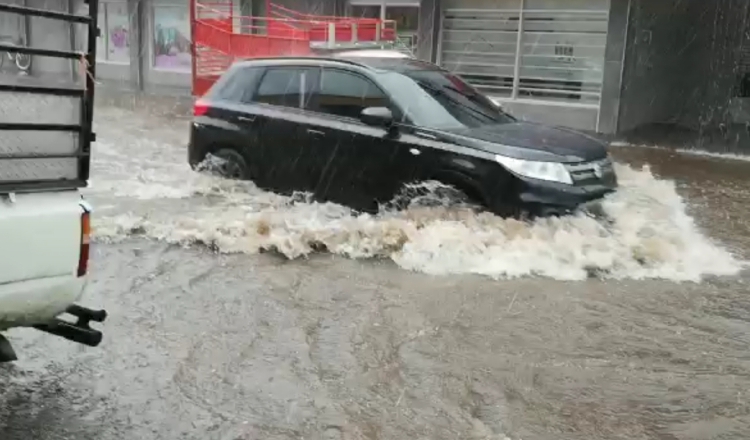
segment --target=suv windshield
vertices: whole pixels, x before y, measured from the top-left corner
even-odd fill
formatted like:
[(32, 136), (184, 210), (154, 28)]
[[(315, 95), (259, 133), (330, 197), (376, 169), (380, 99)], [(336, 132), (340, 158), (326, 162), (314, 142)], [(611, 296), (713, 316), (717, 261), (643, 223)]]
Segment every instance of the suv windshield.
[(504, 112), (486, 97), (456, 76), (446, 71), (435, 69), (412, 69), (400, 71), (392, 70), (380, 74), (381, 83), (388, 88), (397, 104), (403, 109), (405, 114), (415, 125), (436, 128), (461, 128), (513, 122), (514, 118)]

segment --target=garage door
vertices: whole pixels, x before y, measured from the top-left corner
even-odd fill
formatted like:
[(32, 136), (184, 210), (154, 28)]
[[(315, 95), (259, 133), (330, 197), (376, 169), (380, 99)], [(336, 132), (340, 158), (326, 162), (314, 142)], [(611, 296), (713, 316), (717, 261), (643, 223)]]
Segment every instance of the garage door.
[(443, 11), (440, 46), (440, 63), (489, 94), (522, 98), (570, 101), (598, 105), (601, 88), (604, 56), (607, 34), (609, 0), (445, 0)]

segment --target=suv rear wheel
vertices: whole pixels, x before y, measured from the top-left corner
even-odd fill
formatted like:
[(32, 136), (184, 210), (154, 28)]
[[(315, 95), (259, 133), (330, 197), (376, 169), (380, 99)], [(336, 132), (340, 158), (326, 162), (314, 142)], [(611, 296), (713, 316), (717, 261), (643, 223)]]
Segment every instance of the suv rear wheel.
[(252, 178), (249, 167), (246, 161), (242, 155), (233, 149), (224, 148), (212, 153), (212, 155), (220, 159), (220, 163), (216, 167), (217, 172), (223, 177), (231, 179), (244, 180), (249, 180)]

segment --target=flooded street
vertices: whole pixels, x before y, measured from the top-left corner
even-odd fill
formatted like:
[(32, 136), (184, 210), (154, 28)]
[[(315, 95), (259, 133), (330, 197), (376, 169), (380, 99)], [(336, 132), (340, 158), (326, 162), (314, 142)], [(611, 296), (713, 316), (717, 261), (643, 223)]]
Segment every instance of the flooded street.
[(22, 359), (14, 364), (0, 366), (0, 440), (302, 439), (529, 440), (746, 440), (750, 432), (750, 273), (741, 271), (750, 255), (750, 162), (636, 147), (614, 148), (622, 189), (603, 203), (609, 221), (580, 216), (524, 223), (449, 207), (419, 207), (372, 216), (352, 214), (347, 208), (266, 193), (251, 185), (191, 172), (186, 162), (187, 121), (135, 115), (124, 110), (98, 110), (92, 181), (86, 195), (96, 209), (96, 244), (86, 304), (109, 310), (102, 347), (89, 350), (35, 331), (18, 330), (8, 333)]

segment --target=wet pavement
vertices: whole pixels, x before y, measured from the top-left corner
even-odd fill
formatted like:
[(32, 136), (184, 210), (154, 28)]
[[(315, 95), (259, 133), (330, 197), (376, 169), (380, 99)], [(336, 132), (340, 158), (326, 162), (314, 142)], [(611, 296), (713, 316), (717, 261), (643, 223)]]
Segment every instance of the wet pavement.
[[(716, 276), (709, 270), (701, 283), (673, 281), (684, 278), (682, 271), (708, 264), (696, 254), (724, 255), (709, 244), (690, 245), (707, 237), (739, 258), (750, 258), (750, 162), (698, 156), (655, 149), (619, 148), (613, 152), (617, 159), (637, 166), (648, 163), (657, 178), (674, 180), (687, 205), (687, 212), (696, 219), (701, 236), (680, 223), (686, 220), (670, 213), (668, 221), (650, 212), (677, 206), (653, 203), (654, 194), (670, 198), (667, 186), (649, 196), (613, 200), (612, 209), (620, 209), (624, 219), (617, 232), (601, 239), (614, 249), (646, 230), (651, 234), (672, 226), (676, 229), (648, 239), (692, 255), (680, 260), (672, 248), (653, 261), (650, 273), (636, 270), (621, 253), (601, 257), (620, 259), (611, 266), (620, 276), (563, 280), (577, 273), (570, 256), (559, 264), (568, 264), (572, 270), (532, 276), (520, 269), (435, 274), (443, 266), (404, 264), (406, 244), (400, 238), (386, 246), (374, 242), (388, 236), (381, 232), (383, 221), (365, 229), (348, 216), (331, 219), (331, 206), (319, 220), (354, 227), (370, 239), (314, 238), (331, 228), (302, 226), (291, 215), (316, 216), (308, 204), (298, 206), (260, 192), (249, 198), (235, 186), (192, 180), (192, 173), (183, 169), (185, 121), (139, 120), (135, 116), (108, 112), (111, 119), (100, 119), (102, 144), (89, 195), (99, 212), (103, 233), (94, 250), (87, 305), (101, 305), (111, 313), (105, 325), (106, 339), (98, 349), (80, 347), (28, 329), (8, 333), (22, 359), (12, 365), (0, 365), (0, 440), (98, 439), (238, 439), (707, 440), (750, 439), (750, 274)], [(248, 225), (262, 237), (276, 236), (273, 243), (293, 254), (300, 238), (323, 241), (331, 250), (292, 260), (276, 252), (251, 252), (259, 238), (249, 233), (238, 234), (232, 226), (248, 218), (237, 206), (251, 206), (254, 212), (272, 207), (287, 222), (283, 229), (269, 212), (261, 232), (255, 219)], [(146, 147), (114, 129), (116, 119), (135, 137), (149, 136), (172, 147)], [(590, 225), (585, 222), (541, 225), (569, 238)], [(420, 236), (398, 222), (413, 247)], [(133, 228), (123, 228), (122, 215), (136, 216)], [(486, 223), (462, 218), (461, 224), (478, 227)], [(335, 251), (334, 243), (349, 246), (349, 253)], [(637, 173), (644, 185), (661, 185)], [(509, 263), (488, 252), (495, 265)], [(651, 217), (658, 231), (643, 228)], [(449, 236), (431, 237), (458, 246)], [(206, 235), (217, 225), (224, 235)], [(379, 249), (374, 258), (362, 249)]]

